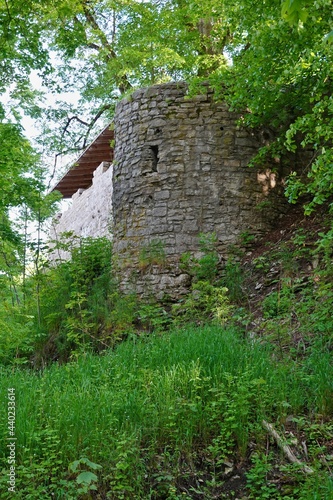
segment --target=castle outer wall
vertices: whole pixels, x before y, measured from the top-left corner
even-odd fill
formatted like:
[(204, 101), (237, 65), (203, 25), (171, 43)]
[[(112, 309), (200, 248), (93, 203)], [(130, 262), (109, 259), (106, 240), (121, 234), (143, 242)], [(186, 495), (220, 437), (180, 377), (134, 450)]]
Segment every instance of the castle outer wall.
[[(63, 213), (59, 213), (53, 220), (50, 232), (51, 239), (56, 242), (64, 242), (71, 243), (75, 246), (80, 238), (88, 238), (105, 237), (111, 240), (112, 214), (112, 197), (113, 175), (112, 165), (107, 162), (102, 162), (94, 172), (91, 186), (87, 189), (79, 188), (76, 193), (72, 196), (71, 205)], [(52, 261), (59, 260), (65, 260), (70, 258), (70, 252), (62, 249), (57, 249), (51, 253), (50, 258)], [(70, 236), (63, 236), (70, 232)]]

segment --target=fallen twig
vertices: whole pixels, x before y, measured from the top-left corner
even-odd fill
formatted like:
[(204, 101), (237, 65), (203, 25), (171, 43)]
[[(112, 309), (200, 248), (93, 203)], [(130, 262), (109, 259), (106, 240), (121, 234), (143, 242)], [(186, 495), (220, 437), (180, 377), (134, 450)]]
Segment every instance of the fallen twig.
[(315, 471), (306, 465), (297, 458), (292, 451), (290, 447), (286, 444), (285, 440), (281, 437), (271, 424), (263, 420), (262, 423), (263, 426), (267, 431), (275, 440), (278, 446), (284, 453), (290, 462), (300, 465), (305, 473), (311, 474)]

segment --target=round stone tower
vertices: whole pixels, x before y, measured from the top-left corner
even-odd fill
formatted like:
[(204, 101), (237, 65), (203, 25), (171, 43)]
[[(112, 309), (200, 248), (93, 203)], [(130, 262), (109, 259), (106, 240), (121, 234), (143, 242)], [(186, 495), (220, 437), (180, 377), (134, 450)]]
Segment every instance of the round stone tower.
[(165, 294), (177, 296), (187, 288), (187, 277), (179, 268), (179, 259), (184, 252), (199, 252), (199, 233), (216, 234), (218, 250), (222, 258), (226, 257), (230, 244), (237, 244), (242, 233), (258, 235), (266, 231), (286, 207), (276, 173), (268, 165), (260, 171), (248, 167), (248, 163), (260, 147), (260, 139), (236, 124), (241, 115), (229, 111), (226, 105), (214, 101), (212, 93), (207, 86), (205, 94), (188, 98), (186, 83), (169, 83), (138, 90), (117, 106), (115, 118), (115, 146), (113, 186), (114, 251), (123, 286), (140, 294), (150, 292), (159, 297)]

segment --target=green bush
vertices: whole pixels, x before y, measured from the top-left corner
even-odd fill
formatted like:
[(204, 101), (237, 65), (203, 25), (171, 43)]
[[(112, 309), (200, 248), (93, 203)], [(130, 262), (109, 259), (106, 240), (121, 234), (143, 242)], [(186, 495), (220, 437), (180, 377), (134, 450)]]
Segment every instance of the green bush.
[(285, 286), (283, 284), (281, 290), (271, 292), (271, 293), (264, 298), (262, 305), (263, 313), (265, 318), (275, 318), (283, 315), (290, 311), (293, 306), (293, 302), (294, 296), (291, 287)]
[[(110, 297), (115, 287), (111, 271), (111, 243), (105, 238), (91, 239), (93, 238), (81, 239), (78, 246), (72, 249), (71, 259), (47, 270), (43, 275), (39, 284), (40, 320), (39, 329), (47, 334), (48, 349), (53, 349), (58, 357), (68, 358), (72, 351), (87, 349), (100, 350), (108, 346), (108, 333), (106, 329), (107, 319), (112, 307)], [(40, 355), (49, 355), (46, 351)]]
[(245, 297), (244, 288), (243, 290), (244, 282), (244, 272), (239, 262), (232, 258), (229, 258), (226, 263), (223, 272), (222, 283), (228, 290), (228, 295), (231, 301), (237, 303), (243, 303)]
[(202, 257), (195, 257), (189, 252), (184, 253), (181, 257), (180, 262), (180, 266), (182, 270), (191, 276), (194, 282), (199, 281), (207, 281), (212, 284), (216, 279), (218, 275), (219, 256), (216, 250), (217, 238), (215, 233), (209, 234), (202, 234), (199, 235), (199, 246)]
[(259, 453), (252, 456), (252, 468), (246, 473), (247, 481), (247, 486), (250, 493), (249, 498), (255, 500), (265, 500), (263, 499), (272, 500), (281, 498), (275, 485), (269, 482), (267, 477), (269, 472), (271, 472), (273, 467), (272, 463), (272, 455), (266, 455), (262, 453)]
[(11, 290), (2, 287), (0, 310), (0, 363), (32, 363), (35, 367), (39, 367), (52, 360), (67, 360), (73, 352), (90, 349), (99, 351), (113, 345), (119, 336), (119, 320), (110, 325), (110, 319), (118, 304), (115, 295), (116, 286), (111, 267), (111, 243), (105, 238), (94, 239), (88, 238), (77, 241), (78, 246), (71, 249), (71, 258), (66, 261), (59, 261), (56, 266), (45, 265), (43, 270), (25, 278), (24, 283), (17, 279), (16, 290), (17, 300), (13, 300)]
[(224, 324), (230, 318), (232, 309), (227, 294), (227, 288), (215, 286), (206, 281), (198, 281), (192, 285), (191, 293), (183, 300), (173, 305), (172, 310), (175, 324), (184, 324), (194, 322), (198, 324), (203, 324), (209, 321), (214, 321), (220, 324)]

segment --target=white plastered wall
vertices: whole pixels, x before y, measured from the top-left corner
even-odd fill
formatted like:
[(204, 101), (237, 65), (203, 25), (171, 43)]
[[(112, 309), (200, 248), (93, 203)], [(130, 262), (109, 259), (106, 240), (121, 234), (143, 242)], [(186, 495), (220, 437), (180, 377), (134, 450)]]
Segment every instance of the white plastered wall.
[[(62, 233), (72, 232), (79, 237), (106, 237), (111, 239), (112, 210), (112, 189), (113, 191), (112, 179), (113, 169), (112, 164), (103, 161), (94, 172), (92, 185), (87, 189), (79, 189), (72, 197), (72, 201), (70, 207), (64, 212), (56, 216), (52, 225), (51, 238), (59, 242)], [(68, 258), (67, 252), (62, 252), (56, 257)]]

